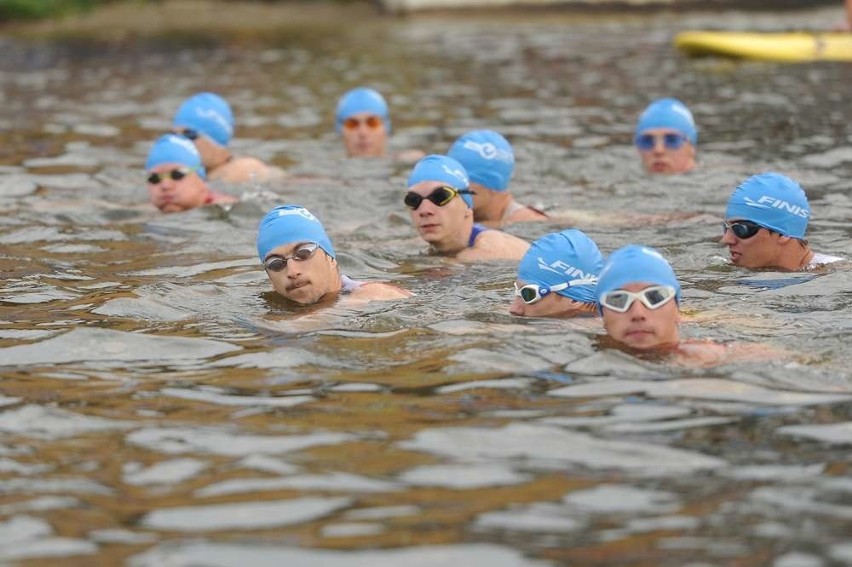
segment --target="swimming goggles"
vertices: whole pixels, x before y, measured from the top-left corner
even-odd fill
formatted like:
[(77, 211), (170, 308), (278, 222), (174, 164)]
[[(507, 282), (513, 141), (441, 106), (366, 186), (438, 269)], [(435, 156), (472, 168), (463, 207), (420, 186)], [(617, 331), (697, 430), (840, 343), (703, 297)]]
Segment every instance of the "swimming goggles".
[(423, 196), (415, 192), (410, 191), (405, 195), (404, 200), (405, 205), (410, 209), (416, 211), (422, 203), (424, 199), (427, 199), (436, 205), (442, 207), (449, 203), (454, 197), (460, 194), (474, 194), (474, 192), (467, 190), (460, 190), (447, 186), (441, 186), (434, 189), (428, 196)]
[(662, 138), (663, 143), (666, 149), (671, 150), (676, 150), (681, 148), (686, 141), (686, 137), (678, 133), (665, 133), (663, 134), (640, 134), (635, 137), (635, 145), (642, 151), (650, 151), (654, 149), (658, 139)]
[(198, 131), (194, 129), (188, 128), (184, 128), (176, 132), (189, 140), (194, 141), (201, 136)]
[(659, 285), (649, 287), (639, 292), (632, 292), (624, 290), (617, 290), (605, 293), (599, 298), (599, 302), (602, 306), (619, 313), (624, 313), (628, 311), (636, 300), (638, 300), (649, 309), (655, 310), (660, 308), (669, 302), (672, 298), (676, 297), (676, 292), (675, 288), (670, 286)]
[(164, 173), (152, 173), (147, 177), (147, 182), (152, 185), (156, 185), (160, 183), (168, 177), (174, 181), (179, 181), (183, 179), (198, 168), (189, 168), (183, 167), (181, 168), (176, 168)]
[(381, 118), (377, 116), (368, 116), (363, 121), (353, 117), (347, 118), (343, 121), (343, 127), (347, 130), (356, 130), (361, 124), (365, 124), (369, 129), (374, 130), (379, 128), (382, 124)]
[(596, 278), (586, 278), (584, 279), (578, 279), (550, 286), (543, 286), (533, 283), (525, 285), (519, 288), (516, 282), (513, 283), (515, 296), (520, 297), (525, 304), (530, 305), (538, 302), (552, 292), (561, 291), (570, 287), (585, 285), (594, 285), (598, 282)]
[(723, 225), (723, 233), (726, 233), (729, 228), (738, 239), (747, 239), (751, 238), (757, 234), (761, 228), (765, 228), (758, 224), (751, 221), (743, 220), (736, 220), (738, 221), (724, 222)]
[(310, 259), (315, 253), (320, 244), (313, 242), (309, 242), (297, 246), (292, 255), (288, 256), (278, 255), (270, 255), (265, 258), (263, 262), (265, 269), (271, 272), (279, 272), (285, 269), (288, 261), (292, 260), (300, 262)]

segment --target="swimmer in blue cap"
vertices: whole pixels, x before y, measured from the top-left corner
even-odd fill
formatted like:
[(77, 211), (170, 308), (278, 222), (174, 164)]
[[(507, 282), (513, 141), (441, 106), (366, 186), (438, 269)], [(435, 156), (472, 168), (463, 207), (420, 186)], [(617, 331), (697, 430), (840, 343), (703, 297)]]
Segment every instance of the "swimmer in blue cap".
[(164, 213), (177, 212), (215, 203), (221, 204), (234, 203), (237, 199), (229, 195), (214, 192), (205, 181), (206, 173), (199, 154), (194, 144), (186, 138), (173, 134), (166, 134), (156, 140), (150, 151), (146, 161), (147, 183), (151, 202)]
[(664, 257), (655, 249), (637, 245), (629, 245), (612, 252), (599, 275), (595, 293), (598, 306), (603, 318), (603, 323), (609, 337), (626, 346), (638, 350), (675, 348), (680, 342), (679, 330), (680, 316), (678, 304), (681, 298), (681, 287), (673, 270)]
[(433, 252), (442, 255), (450, 255), (464, 261), (499, 259), (519, 260), (527, 251), (529, 244), (525, 241), (495, 229), (490, 229), (474, 223), (472, 206), (473, 202), (467, 173), (462, 165), (450, 157), (432, 154), (423, 158), (414, 167), (407, 181), (408, 191), (403, 200), (409, 209), (413, 225), (424, 240), (430, 244)]
[(234, 134), (234, 118), (230, 105), (219, 95), (208, 92), (202, 92), (194, 95), (183, 102), (174, 116), (172, 128), (173, 132), (188, 138), (196, 145), (211, 180), (218, 180), (231, 183), (238, 183), (252, 181), (266, 181), (285, 177), (284, 170), (268, 165), (256, 158), (235, 156), (228, 147)]
[(728, 201), (721, 243), (729, 248), (732, 264), (747, 268), (779, 268), (785, 270), (810, 270), (822, 265), (844, 260), (839, 257), (815, 253), (804, 238), (810, 216), (810, 210), (806, 194), (797, 182), (781, 174), (768, 172), (750, 177), (736, 188)]
[(509, 310), (512, 315), (539, 317), (574, 317), (584, 315), (593, 315), (597, 313), (595, 290), (598, 275), (603, 265), (603, 257), (596, 244), (582, 230), (570, 229), (561, 232), (548, 234), (534, 241), (520, 262), (514, 289), (514, 298)]
[(761, 343), (732, 343), (722, 344), (706, 339), (680, 339), (680, 322), (681, 286), (670, 264), (657, 250), (644, 246), (631, 244), (614, 251), (607, 259), (599, 275), (595, 293), (605, 329), (609, 338), (634, 353), (666, 354), (669, 362), (689, 367), (709, 367), (739, 359), (746, 360), (776, 360), (789, 357), (786, 353)]
[(680, 101), (673, 98), (663, 98), (653, 102), (644, 110), (639, 119), (635, 130), (634, 143), (638, 150), (646, 171), (655, 174), (677, 174), (691, 171), (696, 165), (697, 130), (691, 111)]
[[(384, 157), (388, 155), (389, 138), (392, 129), (388, 106), (383, 96), (376, 90), (364, 87), (358, 87), (348, 91), (339, 99), (335, 114), (335, 129), (342, 137), (347, 157)], [(392, 156), (395, 160), (412, 163), (423, 157), (424, 153), (419, 150), (412, 149), (400, 152)]]
[(464, 134), (453, 143), (447, 155), (462, 164), (470, 177), (470, 188), (474, 191), (473, 200), (474, 220), (490, 226), (502, 226), (513, 222), (542, 221), (549, 219), (546, 214), (536, 209), (518, 203), (508, 190), (510, 180), (514, 171), (515, 159), (512, 147), (503, 136), (492, 130), (474, 130)]
[(387, 154), (388, 137), (391, 131), (391, 124), (387, 103), (381, 94), (375, 90), (363, 87), (359, 87), (346, 92), (339, 100), (336, 108), (335, 123), (336, 129), (342, 136), (347, 155), (351, 157), (383, 157)]
[(343, 294), (359, 300), (385, 300), (409, 297), (411, 293), (394, 285), (382, 282), (360, 282), (340, 274), (334, 248), (321, 222), (306, 208), (296, 205), (277, 206), (267, 213), (260, 223), (257, 236), (257, 251), (274, 290), (284, 298), (299, 304), (308, 305), (331, 300)]

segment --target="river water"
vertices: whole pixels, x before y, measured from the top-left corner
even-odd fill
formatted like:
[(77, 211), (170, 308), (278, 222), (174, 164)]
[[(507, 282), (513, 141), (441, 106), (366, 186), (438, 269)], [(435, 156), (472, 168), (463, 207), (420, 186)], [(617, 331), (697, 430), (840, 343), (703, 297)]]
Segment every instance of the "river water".
[[(683, 58), (670, 47), (673, 31), (690, 28), (769, 29), (830, 26), (840, 15), (836, 9), (788, 13), (737, 13), (571, 17), (556, 14), (352, 19), (259, 38), (169, 34), (131, 41), (1, 39), (0, 218), (0, 563), (30, 565), (182, 565), (408, 565), (531, 566), (718, 565), (798, 567), (852, 565), (852, 460), (852, 352), (852, 276), (846, 267), (815, 274), (754, 273), (731, 267), (718, 241), (726, 197), (746, 175), (772, 169), (794, 176), (805, 186), (814, 212), (808, 238), (819, 252), (850, 256), (852, 210), (852, 64), (783, 65)], [(346, 161), (333, 128), (333, 105), (345, 88), (372, 84), (389, 97), (396, 147), (441, 152), (465, 129), (492, 126), (511, 138), (518, 158), (513, 188), (518, 198), (563, 215), (554, 224), (514, 226), (511, 232), (528, 239), (572, 225), (587, 231), (606, 253), (630, 241), (660, 247), (684, 283), (685, 337), (772, 345), (778, 357), (696, 370), (637, 358), (602, 345), (598, 323), (518, 319), (507, 314), (514, 264), (467, 265), (425, 255), (400, 200), (409, 166), (391, 161)], [(201, 89), (228, 97), (237, 114), (237, 150), (288, 168), (292, 177), (274, 186), (219, 187), (242, 198), (240, 205), (163, 216), (148, 206), (142, 166), (150, 142), (165, 129), (180, 100)], [(257, 223), (268, 207), (287, 202), (307, 205), (326, 223), (345, 273), (357, 278), (392, 280), (417, 293), (409, 301), (295, 310), (273, 299), (253, 248)], [(688, 102), (699, 124), (700, 171), (673, 179), (643, 176), (630, 141), (636, 115), (651, 99), (672, 94)]]

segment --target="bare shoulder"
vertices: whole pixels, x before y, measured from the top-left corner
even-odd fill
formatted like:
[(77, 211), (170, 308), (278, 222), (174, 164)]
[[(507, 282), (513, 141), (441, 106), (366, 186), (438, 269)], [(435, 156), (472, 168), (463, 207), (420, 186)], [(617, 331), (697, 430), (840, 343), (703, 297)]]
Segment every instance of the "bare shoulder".
[(354, 299), (366, 301), (379, 300), (390, 300), (407, 298), (413, 295), (411, 292), (393, 284), (385, 282), (365, 282), (352, 292), (350, 296)]
[(528, 206), (524, 206), (511, 214), (504, 220), (505, 224), (520, 222), (540, 222), (549, 220), (548, 215), (542, 212)]
[(498, 230), (487, 230), (479, 234), (473, 247), (462, 251), (457, 256), (458, 260), (467, 261), (500, 259), (511, 260), (520, 260), (524, 255), (530, 246), (527, 241)]
[(736, 342), (723, 344), (708, 340), (687, 340), (680, 344), (674, 354), (674, 362), (683, 366), (700, 367), (706, 367), (737, 362), (757, 362), (775, 360), (792, 360), (792, 353), (765, 343), (750, 343)]
[(220, 205), (234, 203), (238, 202), (239, 200), (237, 197), (224, 193), (213, 191), (211, 193), (211, 203)]
[(413, 165), (427, 154), (423, 151), (418, 149), (408, 149), (395, 153), (393, 156), (394, 161), (401, 163)]
[(211, 174), (211, 179), (232, 183), (238, 183), (254, 181), (262, 182), (286, 178), (287, 174), (283, 169), (269, 165), (258, 159), (253, 157), (235, 157), (230, 161)]

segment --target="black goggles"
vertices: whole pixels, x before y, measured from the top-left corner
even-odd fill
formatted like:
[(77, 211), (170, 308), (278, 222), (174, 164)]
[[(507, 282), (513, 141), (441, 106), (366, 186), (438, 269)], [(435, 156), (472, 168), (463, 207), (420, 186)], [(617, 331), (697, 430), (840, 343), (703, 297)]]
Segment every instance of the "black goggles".
[(311, 242), (299, 245), (290, 256), (276, 255), (270, 255), (265, 258), (263, 263), (266, 270), (272, 272), (279, 272), (285, 269), (288, 261), (292, 260), (301, 262), (310, 259), (319, 247), (318, 243)]
[(462, 194), (475, 194), (471, 191), (467, 190), (460, 190), (447, 186), (441, 186), (434, 189), (428, 196), (423, 196), (415, 192), (408, 192), (404, 198), (404, 202), (407, 207), (412, 210), (417, 210), (422, 203), (424, 199), (427, 199), (436, 205), (442, 207), (449, 203), (456, 196)]
[(177, 133), (190, 140), (194, 141), (201, 136), (197, 130), (189, 128), (185, 128), (183, 129), (177, 130)]
[(147, 177), (147, 182), (152, 185), (160, 184), (167, 176), (174, 181), (179, 181), (183, 179), (197, 168), (175, 168), (165, 173), (152, 173)]
[(652, 286), (638, 292), (632, 292), (624, 290), (617, 290), (605, 293), (600, 297), (599, 301), (602, 306), (618, 313), (626, 313), (637, 299), (639, 301), (649, 309), (654, 310), (660, 308), (676, 297), (676, 291), (674, 287), (658, 285), (660, 286)]
[(731, 230), (734, 235), (735, 236), (740, 239), (747, 239), (751, 238), (757, 234), (761, 228), (766, 228), (752, 221), (742, 220), (726, 222), (723, 223), (723, 233), (727, 232), (727, 230)]

